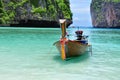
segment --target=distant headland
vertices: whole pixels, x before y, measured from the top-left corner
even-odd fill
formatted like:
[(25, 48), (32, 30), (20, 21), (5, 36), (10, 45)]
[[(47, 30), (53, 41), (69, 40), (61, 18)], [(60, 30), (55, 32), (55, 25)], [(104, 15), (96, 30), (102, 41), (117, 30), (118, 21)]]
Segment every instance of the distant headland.
[(90, 6), (91, 10), (91, 13), (92, 23), (94, 27), (99, 27), (102, 28), (100, 27), (104, 28), (102, 27), (107, 28), (120, 28), (120, 0), (92, 0), (91, 7)]

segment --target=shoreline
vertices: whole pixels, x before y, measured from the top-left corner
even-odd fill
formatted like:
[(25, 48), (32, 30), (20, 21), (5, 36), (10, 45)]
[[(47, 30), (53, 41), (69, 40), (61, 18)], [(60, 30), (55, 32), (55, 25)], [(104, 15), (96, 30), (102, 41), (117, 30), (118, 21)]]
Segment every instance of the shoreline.
[[(20, 20), (18, 23), (4, 24), (0, 24), (1, 27), (26, 27), (30, 28), (28, 27), (33, 28), (59, 28), (60, 26), (58, 21), (54, 21), (42, 20), (38, 21), (40, 20), (26, 20), (28, 21), (24, 20)], [(67, 20), (67, 28), (71, 23), (72, 25), (72, 21), (71, 20)], [(15, 21), (14, 20), (14, 22), (15, 22)]]
[[(47, 28), (53, 29), (51, 28), (55, 29), (56, 28), (56, 29), (61, 27), (51, 27), (52, 26), (46, 27), (36, 27), (30, 26), (32, 27), (28, 27), (24, 26), (26, 27), (22, 26), (23, 27), (19, 26), (15, 27), (16, 26), (0, 26), (0, 29), (4, 28), (2, 29), (7, 28), (12, 28), (10, 29), (14, 28), (18, 29), (22, 28), (31, 29), (49, 29)], [(120, 29), (120, 28), (102, 28), (90, 27), (79, 27), (79, 28), (80, 29)], [(67, 27), (68, 28), (73, 28), (73, 27)], [(78, 27), (74, 27), (75, 28), (78, 28)]]

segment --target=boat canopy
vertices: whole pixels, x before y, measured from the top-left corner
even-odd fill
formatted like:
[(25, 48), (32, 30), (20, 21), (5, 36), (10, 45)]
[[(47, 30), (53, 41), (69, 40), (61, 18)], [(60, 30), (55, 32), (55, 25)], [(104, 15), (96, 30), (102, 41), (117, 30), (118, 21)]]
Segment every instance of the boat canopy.
[(74, 33), (78, 34), (82, 34), (84, 32), (81, 30), (79, 30)]

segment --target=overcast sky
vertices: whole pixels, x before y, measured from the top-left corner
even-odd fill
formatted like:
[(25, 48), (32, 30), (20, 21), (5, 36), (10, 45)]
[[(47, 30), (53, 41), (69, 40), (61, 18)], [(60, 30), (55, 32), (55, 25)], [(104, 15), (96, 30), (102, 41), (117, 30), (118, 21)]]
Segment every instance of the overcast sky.
[(89, 27), (87, 26), (92, 26), (91, 21), (90, 10), (90, 6), (91, 0), (70, 0), (70, 4), (73, 15), (73, 24), (71, 25), (78, 26), (84, 26)]

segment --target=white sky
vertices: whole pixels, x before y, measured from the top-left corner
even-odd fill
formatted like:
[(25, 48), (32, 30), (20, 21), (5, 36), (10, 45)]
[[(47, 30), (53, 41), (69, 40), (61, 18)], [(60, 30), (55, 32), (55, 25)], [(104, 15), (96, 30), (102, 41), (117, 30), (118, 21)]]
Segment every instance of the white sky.
[(78, 26), (84, 26), (89, 27), (87, 26), (92, 26), (91, 21), (90, 10), (90, 6), (91, 0), (70, 0), (70, 4), (73, 15), (73, 24), (71, 25)]

